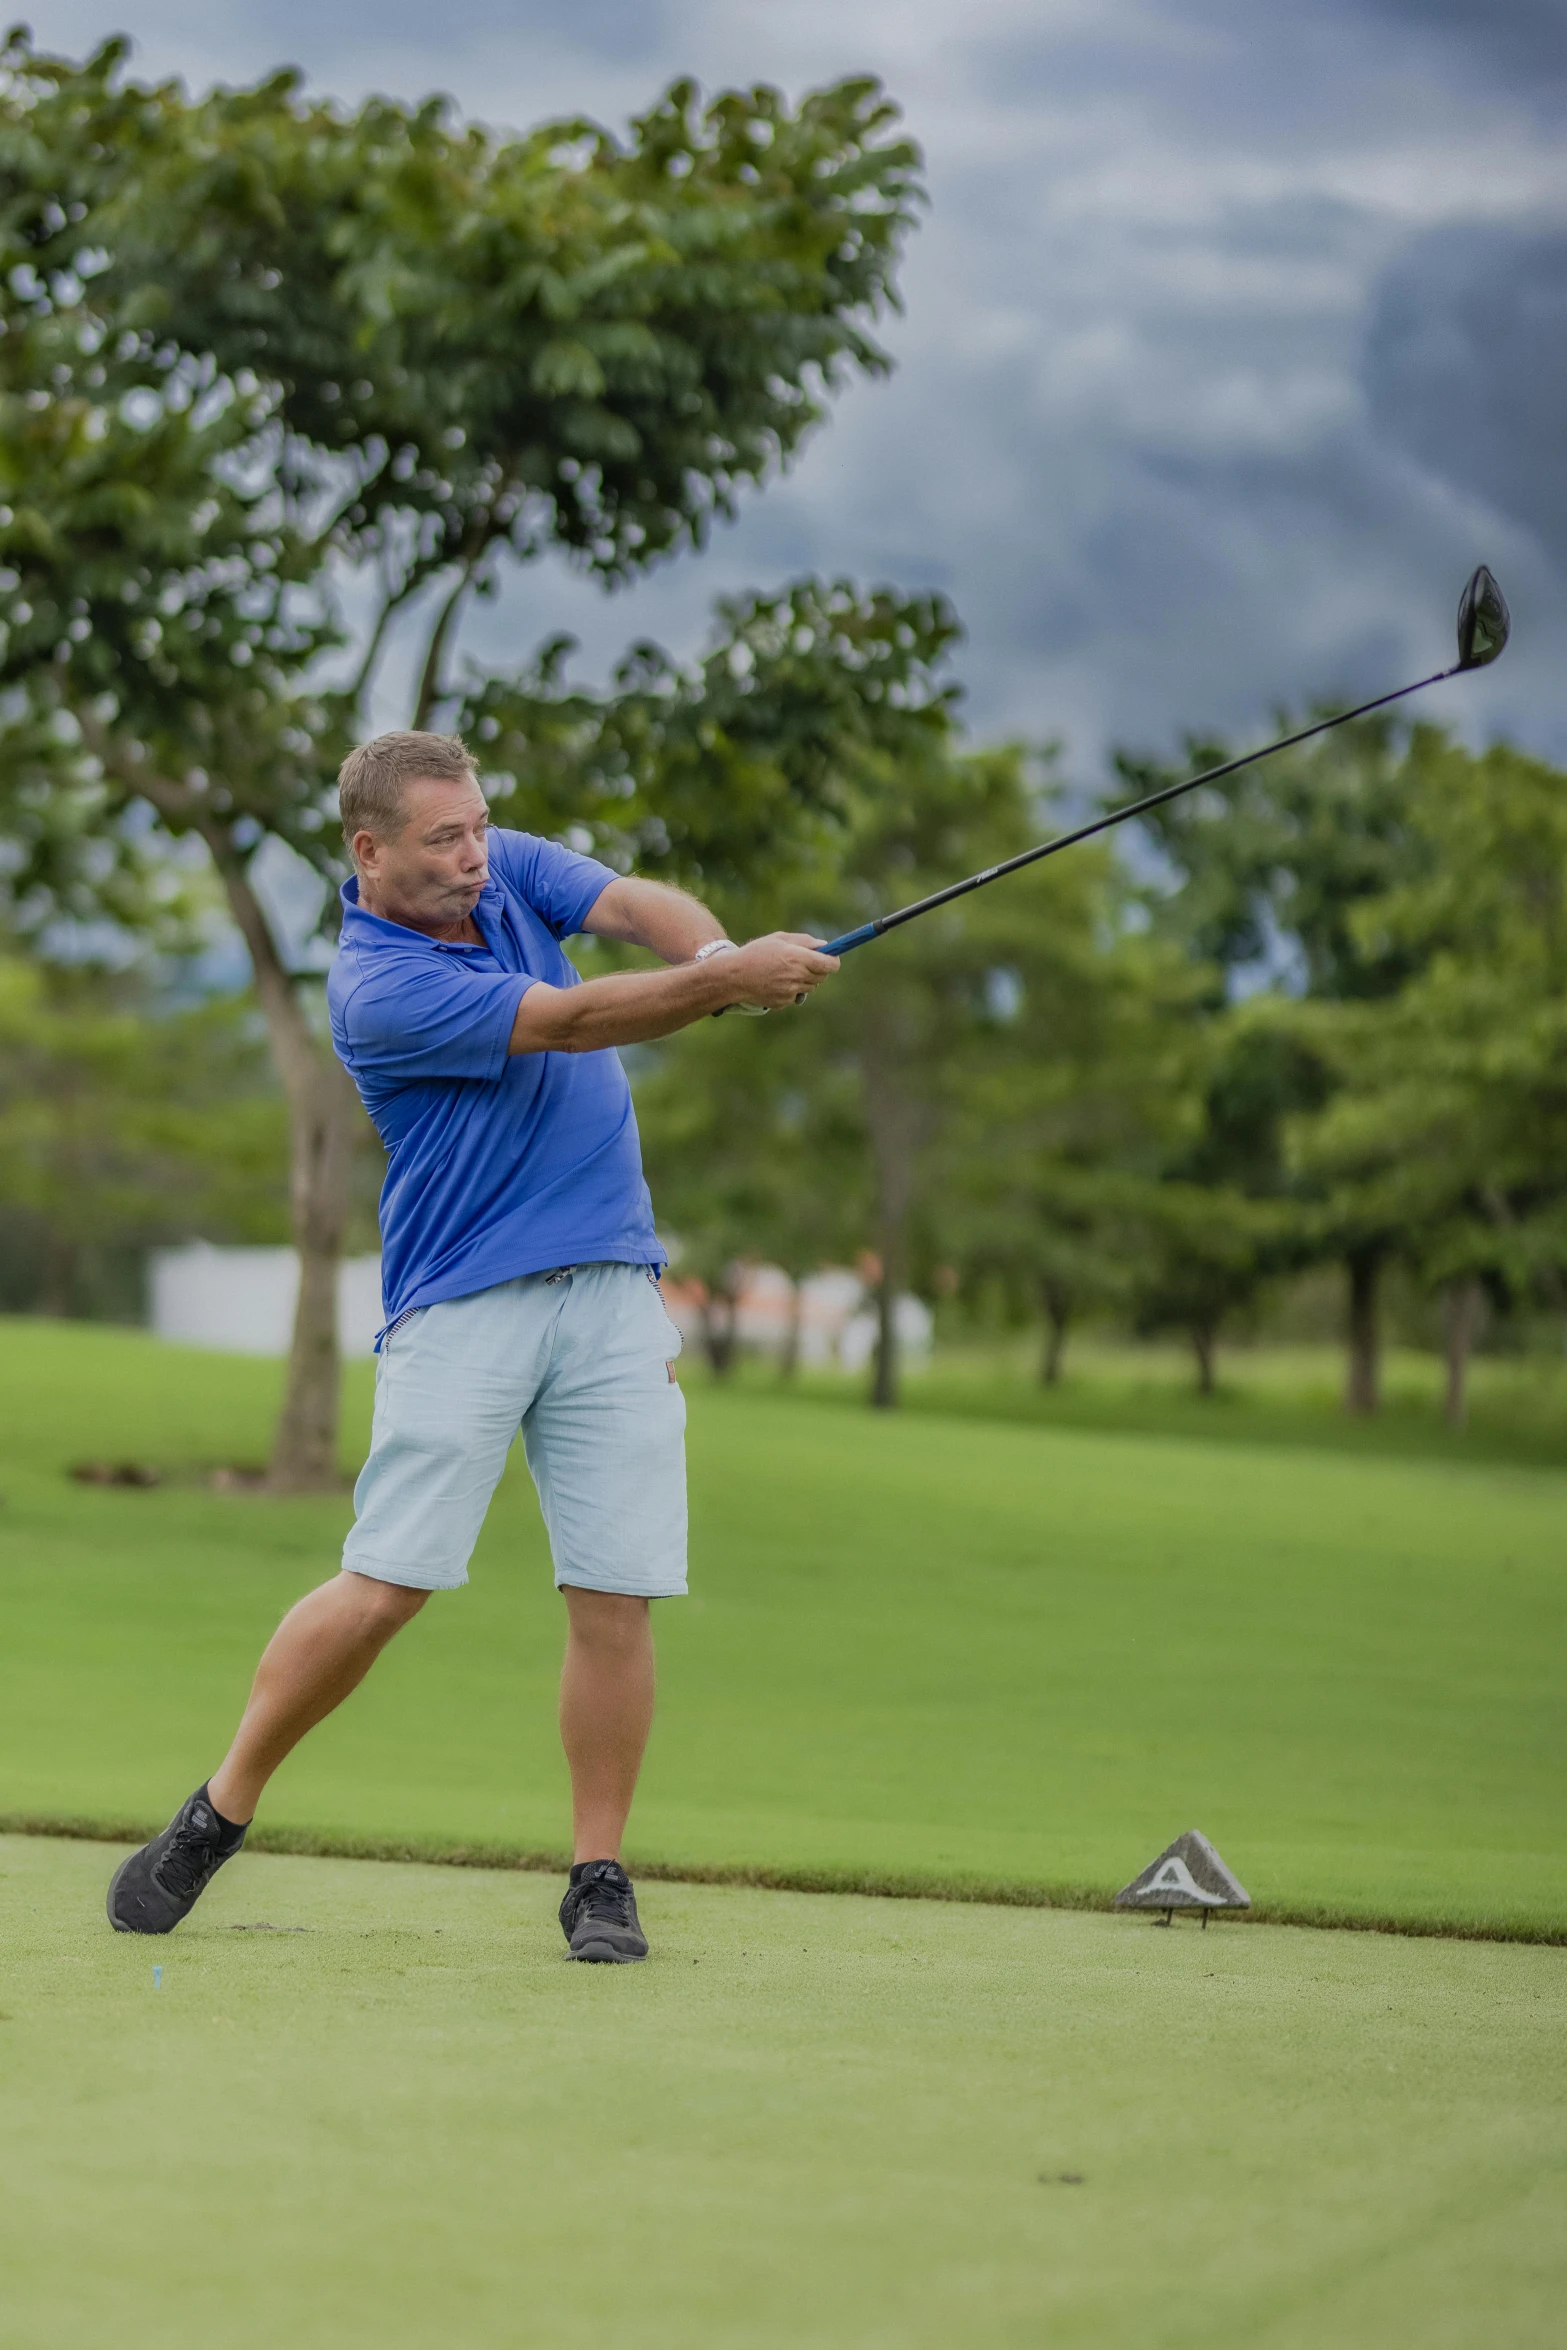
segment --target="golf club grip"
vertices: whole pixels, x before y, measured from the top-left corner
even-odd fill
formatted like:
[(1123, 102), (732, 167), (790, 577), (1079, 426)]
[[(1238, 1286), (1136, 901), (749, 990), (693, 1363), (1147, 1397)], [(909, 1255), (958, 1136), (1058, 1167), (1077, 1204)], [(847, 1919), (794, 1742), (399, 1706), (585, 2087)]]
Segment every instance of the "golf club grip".
[[(839, 956), (869, 941), (880, 934), (882, 926), (879, 921), (872, 921), (824, 945), (820, 951), (835, 956)], [(724, 1006), (715, 1011), (710, 1017), (717, 1018), (734, 1007)], [(803, 991), (794, 998), (797, 1006), (803, 1004), (808, 998)]]
[(870, 941), (882, 933), (880, 921), (871, 921), (824, 944), (821, 951), (832, 956), (841, 956)]

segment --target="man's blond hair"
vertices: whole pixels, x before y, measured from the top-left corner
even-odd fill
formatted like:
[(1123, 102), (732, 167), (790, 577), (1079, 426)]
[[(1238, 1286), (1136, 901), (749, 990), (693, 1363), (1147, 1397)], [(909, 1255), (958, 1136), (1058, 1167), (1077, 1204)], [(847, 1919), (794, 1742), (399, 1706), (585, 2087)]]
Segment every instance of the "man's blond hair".
[(403, 797), (407, 784), (419, 779), (477, 781), (477, 765), (459, 736), (417, 731), (395, 731), (382, 734), (352, 751), (341, 765), (338, 778), (340, 816), (345, 841), (351, 847), (356, 834), (366, 830), (382, 841), (396, 838), (405, 820)]

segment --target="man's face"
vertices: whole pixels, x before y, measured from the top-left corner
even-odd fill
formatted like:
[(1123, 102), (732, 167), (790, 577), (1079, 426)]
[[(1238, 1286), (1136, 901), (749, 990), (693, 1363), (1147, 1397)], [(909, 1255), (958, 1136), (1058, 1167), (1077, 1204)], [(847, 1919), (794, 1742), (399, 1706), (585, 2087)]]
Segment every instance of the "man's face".
[(488, 807), (475, 782), (422, 778), (407, 783), (402, 794), (403, 825), (394, 838), (380, 839), (365, 830), (354, 836), (353, 851), (360, 875), (361, 898), (371, 911), (415, 929), (436, 933), (461, 923), (474, 910), (487, 879)]

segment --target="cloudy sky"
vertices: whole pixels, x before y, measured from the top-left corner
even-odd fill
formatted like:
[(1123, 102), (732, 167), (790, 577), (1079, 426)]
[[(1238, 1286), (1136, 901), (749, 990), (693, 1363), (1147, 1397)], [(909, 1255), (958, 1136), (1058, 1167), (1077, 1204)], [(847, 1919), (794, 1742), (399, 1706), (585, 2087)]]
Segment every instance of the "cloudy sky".
[(506, 655), (563, 626), (580, 634), (590, 675), (637, 633), (694, 650), (713, 593), (817, 569), (946, 590), (969, 631), (961, 663), (975, 732), (1065, 736), (1075, 773), (1092, 780), (1109, 742), (1169, 748), (1185, 726), (1256, 733), (1280, 704), (1373, 693), (1442, 662), (1458, 590), (1476, 560), (1493, 564), (1515, 608), (1514, 646), (1497, 670), (1435, 690), (1424, 705), (1477, 740), (1498, 732), (1567, 759), (1567, 15), (1561, 0), (931, 0), (274, 0), (36, 0), (38, 42), (76, 54), (113, 29), (131, 33), (142, 72), (241, 81), (288, 60), (342, 98), (449, 90), (465, 109), (505, 126), (581, 110), (618, 125), (678, 72), (715, 87), (766, 79), (795, 92), (852, 71), (880, 75), (925, 149), (933, 204), (905, 267), (906, 316), (889, 327), (896, 377), (851, 391), (809, 451), (708, 553), (610, 599), (553, 565), (524, 574), (484, 627), (486, 652)]

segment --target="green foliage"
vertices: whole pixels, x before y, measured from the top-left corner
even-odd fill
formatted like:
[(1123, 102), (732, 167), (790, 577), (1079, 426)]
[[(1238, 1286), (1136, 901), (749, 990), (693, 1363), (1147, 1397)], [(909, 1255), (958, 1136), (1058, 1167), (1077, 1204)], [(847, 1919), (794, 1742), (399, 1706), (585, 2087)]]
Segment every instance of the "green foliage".
[(616, 866), (690, 884), (756, 928), (779, 921), (838, 859), (858, 820), (859, 794), (876, 788), (889, 766), (939, 756), (951, 734), (956, 690), (937, 676), (959, 633), (946, 600), (805, 579), (775, 593), (720, 602), (712, 645), (699, 665), (683, 669), (650, 643), (634, 647), (605, 695), (569, 691), (561, 682), (572, 640), (555, 640), (529, 673), (477, 681), (456, 712), (461, 730), (484, 749), (487, 787), (505, 820), (545, 834), (580, 832), (586, 847)]
[(1416, 974), (1386, 1005), (1316, 1007), (1302, 1030), (1331, 1073), (1337, 1090), (1323, 1115), (1296, 1130), (1297, 1163), (1342, 1214), (1395, 1236), (1398, 1248), (1432, 1284), (1483, 1275), (1503, 1300), (1540, 1290), (1557, 1302), (1567, 1290), (1567, 800), (1558, 771), (1502, 745), (1476, 757), (1434, 731), (1422, 731), (1412, 744), (1409, 767), (1416, 819), (1430, 854), (1422, 874), (1358, 910), (1357, 928), (1368, 953), (1401, 956)]
[[(1393, 991), (1411, 968), (1407, 949), (1389, 936), (1356, 928), (1355, 909), (1428, 867), (1432, 848), (1412, 820), (1412, 785), (1404, 750), (1407, 731), (1385, 716), (1356, 720), (1310, 747), (1278, 755), (1152, 811), (1138, 820), (1177, 889), (1149, 894), (1157, 922), (1199, 959), (1227, 976), (1258, 968), (1312, 995), (1331, 999), (1374, 997)], [(1173, 768), (1121, 752), (1115, 766), (1135, 797), (1150, 793), (1232, 756), (1232, 747), (1214, 738), (1190, 737), (1185, 764)]]
[[(220, 374), (276, 381), (285, 478), (300, 490), (324, 490), (346, 460), (354, 495), (333, 501), (335, 544), (345, 554), (387, 553), (423, 572), (561, 543), (607, 577), (620, 577), (703, 533), (822, 419), (823, 396), (853, 370), (878, 374), (887, 365), (866, 324), (892, 296), (892, 272), (917, 199), (918, 156), (874, 82), (849, 81), (789, 105), (774, 88), (726, 92), (705, 108), (693, 82), (676, 82), (622, 141), (585, 118), (546, 123), (520, 139), (454, 121), (441, 100), (412, 109), (374, 98), (353, 117), (311, 98), (285, 73), (248, 92), (216, 92), (193, 108), (165, 90), (144, 105), (139, 151), (124, 158), (134, 191), (115, 266), (140, 296), (149, 349), (166, 333), (213, 356)], [(412, 525), (417, 549), (392, 548)]]
[(1197, 1115), (1191, 1079), (1206, 1036), (1198, 1020), (1205, 981), (1162, 943), (1127, 925), (1129, 890), (1123, 869), (1102, 850), (1025, 870), (1016, 909), (982, 899), (978, 904), (1009, 923), (991, 998), (996, 1017), (959, 1072), (960, 1109), (941, 1150), (945, 1234), (972, 1294), (999, 1277), (1014, 1311), (1043, 1313), (1048, 1333), (1042, 1376), (1059, 1377), (1068, 1329), (1090, 1313), (1129, 1311), (1148, 1252), (1148, 1213), (1165, 1161), (1189, 1142)]
[(286, 1137), (283, 1107), (270, 1077), (259, 1022), (248, 1002), (218, 999), (185, 1011), (150, 1012), (133, 982), (109, 982), (92, 974), (48, 973), (15, 957), (0, 957), (0, 1207), (12, 1236), (25, 1236), (27, 1264), (16, 1257), (6, 1269), (13, 1293), (56, 1312), (81, 1312), (103, 1296), (115, 1264), (154, 1243), (195, 1237), (270, 1242), (286, 1238)]
[[(1213, 1342), (1225, 1317), (1255, 1304), (1269, 1279), (1319, 1256), (1358, 1258), (1364, 1297), (1362, 1345), (1374, 1349), (1374, 1275), (1391, 1242), (1364, 1198), (1328, 1197), (1288, 1138), (1322, 1110), (1337, 1082), (1319, 1041), (1315, 1007), (1377, 1006), (1393, 998), (1420, 966), (1417, 944), (1360, 915), (1430, 868), (1437, 848), (1421, 827), (1407, 728), (1378, 716), (1357, 721), (1312, 746), (1281, 754), (1156, 810), (1141, 821), (1167, 877), (1146, 894), (1155, 932), (1179, 945), (1209, 977), (1208, 1040), (1196, 1096), (1197, 1132), (1165, 1170), (1174, 1188), (1167, 1199), (1151, 1198), (1147, 1273), (1139, 1285), (1139, 1315), (1145, 1327), (1183, 1326), (1193, 1335), (1203, 1387), (1211, 1384)], [(1193, 738), (1181, 771), (1121, 754), (1118, 770), (1139, 795), (1231, 755), (1222, 742)], [(1367, 1364), (1361, 1383), (1374, 1392), (1374, 1367)]]
[[(915, 198), (917, 158), (873, 84), (852, 81), (788, 107), (775, 90), (725, 94), (707, 108), (681, 83), (620, 142), (586, 122), (554, 123), (516, 140), (455, 123), (439, 102), (408, 110), (377, 99), (352, 116), (305, 96), (292, 75), (198, 99), (129, 81), (118, 42), (79, 67), (37, 55), (14, 34), (0, 90), (0, 616), (0, 686), (19, 688), (33, 747), (15, 771), (23, 811), (51, 789), (85, 796), (108, 843), (125, 801), (150, 796), (163, 823), (242, 855), (262, 827), (333, 870), (328, 788), (392, 617), (439, 582), (416, 717), (434, 707), (462, 599), (495, 588), (501, 561), (560, 545), (612, 580), (687, 542), (798, 446), (847, 370), (885, 366), (866, 323), (892, 296), (891, 274)], [(377, 578), (376, 620), (348, 688), (324, 689), (321, 657), (344, 639), (334, 588), (346, 565)], [(23, 814), (25, 889), (62, 888), (61, 859)]]

